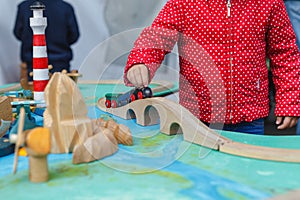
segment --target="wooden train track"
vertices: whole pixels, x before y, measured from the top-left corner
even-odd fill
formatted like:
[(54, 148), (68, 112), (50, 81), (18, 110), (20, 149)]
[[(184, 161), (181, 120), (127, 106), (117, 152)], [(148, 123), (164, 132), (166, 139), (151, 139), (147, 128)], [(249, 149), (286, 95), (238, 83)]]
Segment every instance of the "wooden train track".
[[(152, 81), (151, 84), (156, 85), (155, 87), (151, 88), (153, 93), (157, 93), (162, 92), (168, 90), (170, 90), (174, 88), (174, 83), (167, 81), (163, 81), (159, 80), (161, 81)], [(78, 81), (78, 84), (98, 84), (103, 85), (107, 84), (120, 85), (124, 85), (124, 84), (123, 80), (101, 80), (97, 81)]]
[[(170, 135), (175, 133), (172, 127), (176, 124), (183, 134), (184, 140), (222, 152), (234, 155), (258, 159), (275, 161), (300, 163), (300, 149), (292, 149), (276, 148), (252, 145), (233, 141), (230, 139), (222, 136), (205, 125), (184, 107), (176, 103), (165, 98), (158, 97), (154, 98), (145, 99), (134, 101), (124, 106), (116, 108), (106, 108), (104, 104), (105, 100), (104, 98), (100, 98), (97, 103), (98, 108), (105, 111), (125, 119), (130, 119), (135, 116), (137, 123), (143, 126), (153, 124), (158, 122), (158, 117), (160, 120), (160, 132)], [(156, 109), (148, 109), (153, 106)], [(132, 114), (133, 111), (135, 115)]]

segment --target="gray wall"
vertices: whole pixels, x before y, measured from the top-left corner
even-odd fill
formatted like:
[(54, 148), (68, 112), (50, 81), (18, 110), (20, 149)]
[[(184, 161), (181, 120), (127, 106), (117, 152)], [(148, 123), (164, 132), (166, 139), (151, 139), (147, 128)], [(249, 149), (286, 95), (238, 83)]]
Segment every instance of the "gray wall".
[[(74, 58), (71, 64), (71, 69), (78, 69), (83, 75), (82, 79), (89, 80), (109, 79), (112, 78), (116, 79), (121, 78), (126, 60), (126, 56), (132, 47), (134, 41), (142, 29), (144, 27), (149, 25), (167, 0), (89, 0), (85, 1), (79, 0), (65, 0), (72, 4), (75, 10), (81, 34), (80, 38), (77, 43), (72, 46), (74, 54)], [(20, 60), (19, 56), (20, 42), (14, 37), (12, 32), (15, 20), (17, 5), (22, 0), (0, 0), (1, 4), (0, 11), (0, 85), (19, 81), (19, 68)], [(162, 69), (164, 74), (167, 70)]]

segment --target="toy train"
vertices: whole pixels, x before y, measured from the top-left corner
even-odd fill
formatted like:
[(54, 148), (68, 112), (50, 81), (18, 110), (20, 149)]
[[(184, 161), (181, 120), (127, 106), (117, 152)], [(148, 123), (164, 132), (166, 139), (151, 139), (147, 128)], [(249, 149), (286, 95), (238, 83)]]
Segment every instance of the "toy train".
[(105, 96), (106, 100), (105, 102), (105, 106), (108, 108), (114, 108), (123, 106), (129, 103), (139, 99), (143, 99), (152, 97), (152, 92), (151, 88), (147, 87), (143, 87), (145, 88), (136, 88), (125, 93), (107, 93)]

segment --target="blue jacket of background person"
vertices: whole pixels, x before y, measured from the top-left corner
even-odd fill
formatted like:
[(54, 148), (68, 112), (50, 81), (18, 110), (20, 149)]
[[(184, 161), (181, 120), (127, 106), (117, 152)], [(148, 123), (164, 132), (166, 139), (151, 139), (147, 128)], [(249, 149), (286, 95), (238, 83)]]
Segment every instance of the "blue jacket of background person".
[[(68, 72), (70, 69), (70, 62), (73, 56), (71, 46), (73, 44), (78, 40), (79, 36), (79, 30), (76, 18), (73, 7), (68, 3), (67, 3), (62, 0), (38, 0), (45, 5), (44, 17), (47, 17), (47, 26), (45, 32), (47, 46), (48, 60), (49, 65), (53, 65), (52, 73), (66, 69)], [(29, 7), (37, 0), (27, 0), (22, 2), (18, 5), (18, 9), (14, 29), (14, 34), (17, 39), (21, 41), (21, 60), (27, 63), (28, 69), (28, 74), (32, 69), (33, 45), (33, 32), (30, 26), (30, 19), (33, 15), (33, 11)]]

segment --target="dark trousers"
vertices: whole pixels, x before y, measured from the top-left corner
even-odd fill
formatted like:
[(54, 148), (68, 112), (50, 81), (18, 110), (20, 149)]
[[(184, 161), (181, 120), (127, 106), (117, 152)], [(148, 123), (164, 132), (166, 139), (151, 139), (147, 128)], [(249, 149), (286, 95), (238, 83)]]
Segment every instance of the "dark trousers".
[(204, 123), (207, 125), (211, 128), (213, 129), (224, 130), (228, 131), (245, 133), (252, 134), (264, 135), (264, 119), (262, 118), (249, 122), (243, 122), (236, 124), (223, 124), (225, 125), (219, 124), (210, 124)]

